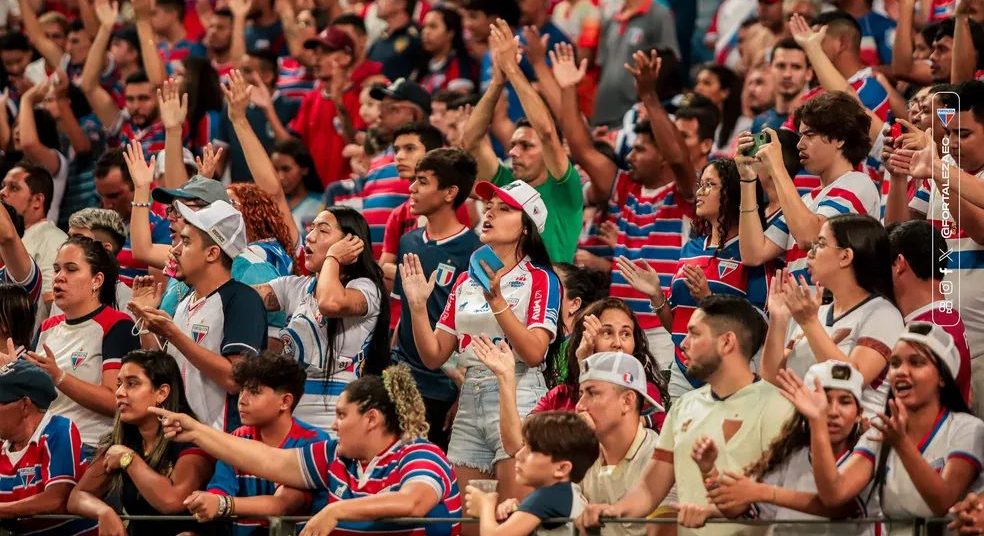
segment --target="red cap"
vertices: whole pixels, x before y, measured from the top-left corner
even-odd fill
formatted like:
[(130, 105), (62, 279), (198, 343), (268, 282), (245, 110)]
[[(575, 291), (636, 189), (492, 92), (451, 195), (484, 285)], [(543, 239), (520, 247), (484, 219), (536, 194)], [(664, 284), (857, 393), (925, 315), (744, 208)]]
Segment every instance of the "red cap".
[(355, 45), (351, 38), (345, 31), (333, 26), (329, 26), (319, 34), (316, 38), (312, 38), (305, 41), (304, 47), (308, 49), (312, 49), (320, 47), (330, 51), (344, 51), (350, 54), (354, 54)]

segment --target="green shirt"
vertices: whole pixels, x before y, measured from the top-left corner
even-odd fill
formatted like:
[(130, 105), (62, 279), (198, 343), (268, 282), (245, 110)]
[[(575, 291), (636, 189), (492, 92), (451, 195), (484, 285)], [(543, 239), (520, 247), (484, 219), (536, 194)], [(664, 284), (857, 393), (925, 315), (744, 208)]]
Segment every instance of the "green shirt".
[[(583, 194), (579, 175), (571, 162), (561, 179), (548, 174), (547, 182), (535, 187), (547, 208), (548, 214), (544, 230), (541, 234), (552, 262), (573, 262), (582, 228), (583, 206)], [(516, 180), (511, 170), (500, 163), (499, 167), (491, 182), (497, 186), (504, 186)]]

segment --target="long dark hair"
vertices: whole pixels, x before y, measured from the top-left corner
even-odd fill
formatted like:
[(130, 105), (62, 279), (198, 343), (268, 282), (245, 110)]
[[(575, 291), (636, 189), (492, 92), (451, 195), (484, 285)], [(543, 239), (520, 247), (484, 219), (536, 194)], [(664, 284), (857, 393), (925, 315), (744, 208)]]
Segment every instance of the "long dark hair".
[[(358, 258), (353, 264), (341, 267), (341, 280), (343, 285), (350, 281), (360, 278), (369, 278), (378, 290), (380, 302), (379, 312), (369, 345), (364, 351), (361, 374), (366, 375), (379, 375), (390, 362), (389, 353), (389, 302), (382, 270), (373, 258), (369, 228), (363, 215), (350, 207), (342, 206), (332, 206), (326, 208), (335, 218), (342, 233), (355, 235), (364, 242), (365, 246)], [(333, 343), (328, 343), (325, 382), (331, 380), (337, 359)], [(335, 341), (342, 328), (342, 320), (337, 318), (328, 318), (326, 329), (329, 341)]]
[(103, 306), (116, 307), (116, 285), (119, 274), (119, 266), (116, 260), (101, 243), (85, 236), (72, 236), (62, 244), (59, 249), (72, 245), (79, 247), (82, 251), (85, 259), (88, 263), (92, 274), (102, 273), (104, 278), (102, 285), (99, 289), (99, 301)]
[[(168, 397), (158, 406), (168, 411), (187, 414), (195, 418), (194, 413), (187, 400), (180, 370), (173, 357), (160, 350), (140, 350), (130, 351), (122, 360), (122, 364), (132, 363), (140, 367), (155, 389), (165, 385), (170, 387)], [(103, 456), (112, 445), (124, 445), (139, 453), (144, 452), (143, 440), (138, 425), (122, 422), (118, 411), (112, 428), (100, 441), (97, 457)], [(150, 454), (146, 456), (145, 461), (155, 472), (166, 475), (170, 470), (172, 461), (165, 458), (171, 440), (165, 437), (163, 429), (159, 427), (157, 440)], [(120, 471), (111, 476), (109, 492), (112, 496), (121, 492), (124, 472)]]
[(221, 110), (223, 105), (223, 98), (219, 84), (219, 76), (209, 60), (194, 56), (189, 56), (183, 60), (185, 71), (185, 87), (181, 89), (188, 93), (188, 123), (192, 129), (197, 129), (200, 122), (207, 112), (215, 110)]
[[(717, 219), (713, 222), (701, 217), (695, 218), (692, 225), (692, 237), (710, 237), (712, 233), (712, 225), (716, 225), (719, 237), (719, 242), (715, 255), (723, 248), (730, 231), (737, 231), (740, 214), (740, 193), (741, 178), (735, 160), (730, 158), (723, 158), (708, 163), (701, 172), (701, 176), (709, 167), (713, 167), (717, 172), (721, 183), (720, 200)], [(756, 198), (760, 199), (765, 195), (761, 183), (756, 180)], [(765, 227), (764, 204), (760, 202), (758, 212), (761, 223)]]
[(839, 247), (852, 249), (853, 255), (852, 270), (857, 284), (868, 292), (881, 296), (894, 304), (895, 299), (891, 275), (890, 243), (886, 229), (879, 221), (870, 216), (854, 214), (842, 214), (831, 217), (827, 222)]
[(303, 184), (309, 193), (318, 193), (322, 192), (324, 188), (319, 177), (312, 157), (306, 146), (298, 139), (292, 137), (274, 144), (271, 154), (278, 153), (282, 155), (291, 157), (300, 168), (307, 170), (302, 179)]
[(725, 147), (730, 140), (738, 119), (741, 114), (741, 100), (742, 82), (740, 77), (733, 71), (727, 67), (715, 64), (706, 64), (699, 70), (711, 72), (718, 81), (721, 89), (728, 90), (728, 95), (722, 105), (720, 130), (717, 141), (718, 147)]
[(660, 372), (657, 361), (651, 352), (646, 335), (633, 311), (619, 298), (609, 297), (593, 303), (581, 309), (574, 324), (572, 333), (567, 348), (567, 374), (564, 382), (573, 392), (578, 393), (580, 364), (576, 356), (576, 351), (581, 342), (584, 331), (584, 319), (589, 315), (600, 317), (604, 311), (613, 309), (623, 312), (630, 318), (633, 328), (634, 350), (631, 354), (642, 363), (648, 381), (656, 385), (660, 392), (663, 401), (669, 401), (665, 380)]
[(5, 335), (13, 340), (15, 346), (22, 346), (27, 349), (32, 347), (35, 319), (35, 306), (26, 290), (22, 286), (13, 284), (0, 284), (0, 329), (7, 334)]
[[(476, 69), (464, 40), (462, 18), (458, 11), (442, 6), (438, 6), (430, 9), (429, 13), (436, 13), (440, 15), (447, 31), (453, 33), (449, 58), (455, 58), (459, 63), (459, 72), (461, 76), (475, 82), (476, 74)], [(428, 66), (429, 54), (425, 54), (422, 58), (422, 63), (418, 72), (423, 76), (429, 72)]]
[[(532, 264), (546, 271), (551, 275), (558, 277), (553, 268), (551, 259), (541, 235), (533, 221), (525, 212), (521, 211), (523, 232), (517, 244), (516, 253), (517, 260), (528, 256)], [(545, 378), (551, 378), (555, 375), (552, 356), (558, 353), (565, 337), (563, 322), (558, 319), (555, 337), (548, 347), (545, 360), (546, 367), (543, 372)]]

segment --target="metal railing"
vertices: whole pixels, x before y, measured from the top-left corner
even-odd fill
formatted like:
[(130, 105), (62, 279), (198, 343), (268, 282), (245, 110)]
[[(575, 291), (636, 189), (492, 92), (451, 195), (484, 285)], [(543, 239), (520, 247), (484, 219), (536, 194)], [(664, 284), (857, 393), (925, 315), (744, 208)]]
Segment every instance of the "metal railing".
[[(851, 526), (884, 524), (888, 526), (911, 526), (913, 536), (928, 536), (934, 534), (941, 534), (952, 518), (889, 519), (885, 518), (867, 518), (844, 520), (810, 519), (771, 520), (710, 518), (706, 524), (720, 524), (754, 526)], [(269, 524), (270, 536), (287, 536), (295, 534), (295, 527), (300, 523), (306, 522), (312, 516), (282, 516), (278, 517), (258, 517), (249, 519), (265, 519)], [(406, 518), (381, 519), (388, 523), (400, 525), (415, 525), (439, 523), (457, 523), (470, 524), (480, 522), (477, 518)], [(603, 518), (603, 524), (648, 524), (659, 525), (676, 524), (676, 518)], [(120, 515), (124, 521), (174, 521), (197, 522), (195, 517), (188, 515)], [(73, 515), (43, 515), (33, 517), (28, 519), (53, 520), (65, 520), (82, 519)], [(569, 523), (575, 520), (569, 518), (544, 519), (544, 523), (555, 524)], [(0, 536), (15, 535), (10, 529), (0, 528)], [(573, 528), (573, 535), (577, 536), (577, 530)], [(237, 518), (224, 518), (233, 521)]]

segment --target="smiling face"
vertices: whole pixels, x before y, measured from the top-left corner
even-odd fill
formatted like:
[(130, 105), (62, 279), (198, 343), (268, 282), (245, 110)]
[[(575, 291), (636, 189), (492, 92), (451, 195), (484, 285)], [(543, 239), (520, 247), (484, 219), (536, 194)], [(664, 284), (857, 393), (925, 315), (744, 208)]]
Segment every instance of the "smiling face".
[(889, 360), (888, 381), (897, 402), (904, 405), (910, 411), (923, 407), (935, 400), (939, 400), (940, 391), (943, 386), (943, 382), (936, 364), (930, 354), (924, 349), (907, 341), (898, 341)]
[(522, 211), (509, 206), (496, 196), (487, 202), (483, 216), (480, 237), (482, 244), (494, 245), (516, 243), (520, 240), (523, 230)]
[(344, 233), (340, 227), (336, 218), (330, 211), (322, 211), (311, 224), (311, 229), (305, 239), (305, 267), (312, 273), (319, 273), (322, 267), (330, 247), (344, 237)]
[(117, 387), (115, 392), (117, 408), (120, 420), (128, 424), (138, 424), (148, 419), (156, 419), (155, 415), (150, 413), (147, 408), (151, 406), (158, 406), (166, 400), (170, 392), (170, 386), (165, 384), (155, 388), (143, 368), (139, 365), (132, 362), (123, 364), (119, 371), (117, 381)]

